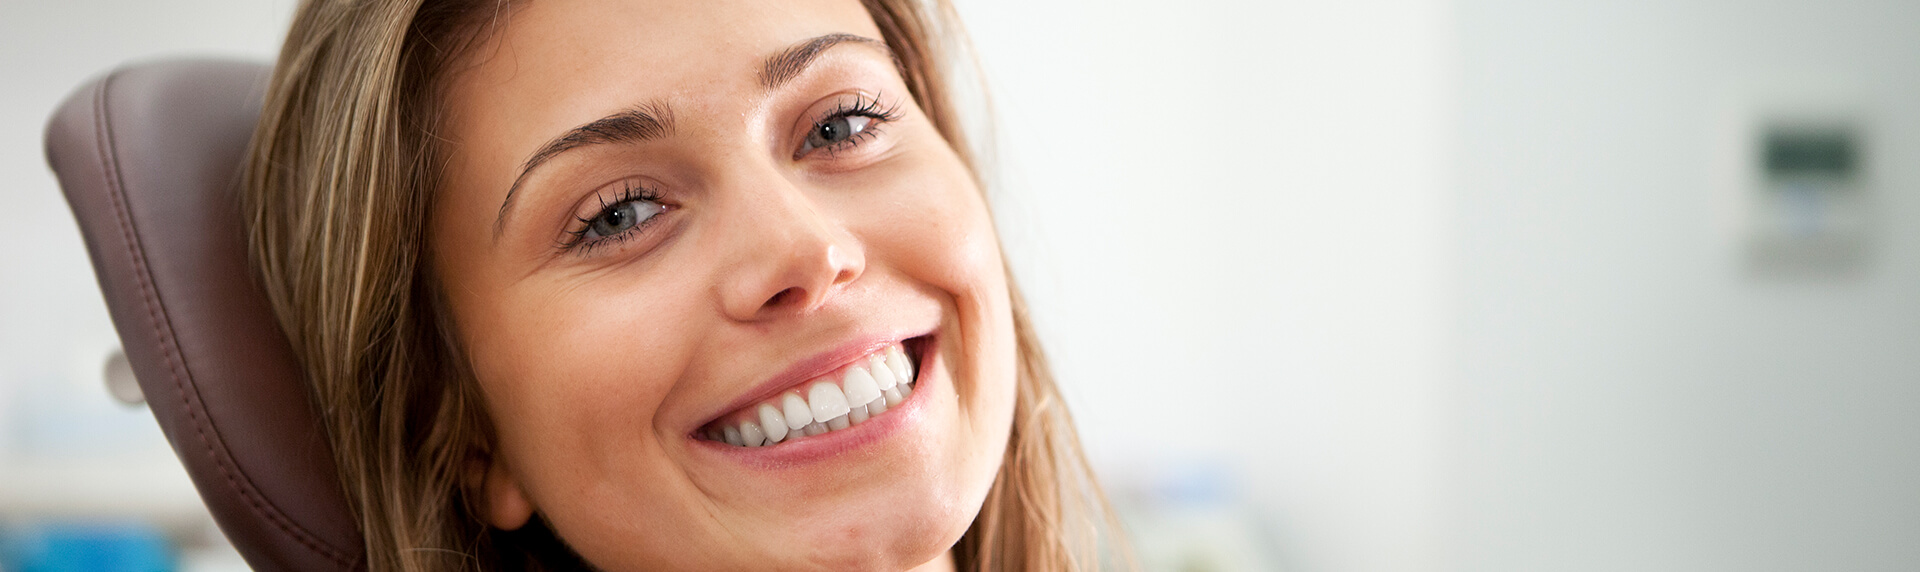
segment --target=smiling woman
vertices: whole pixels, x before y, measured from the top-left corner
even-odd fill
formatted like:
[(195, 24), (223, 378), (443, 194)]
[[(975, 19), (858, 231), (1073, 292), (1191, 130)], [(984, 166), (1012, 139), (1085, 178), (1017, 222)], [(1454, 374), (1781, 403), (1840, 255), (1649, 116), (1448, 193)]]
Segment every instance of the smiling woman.
[(595, 569), (1058, 570), (1096, 568), (1093, 528), (1105, 512), (1002, 256), (942, 72), (955, 28), (945, 3), (914, 0), (813, 0), (798, 2), (312, 0), (302, 4), (278, 65), (250, 160), (247, 200), (255, 258), (321, 407), (375, 570)]

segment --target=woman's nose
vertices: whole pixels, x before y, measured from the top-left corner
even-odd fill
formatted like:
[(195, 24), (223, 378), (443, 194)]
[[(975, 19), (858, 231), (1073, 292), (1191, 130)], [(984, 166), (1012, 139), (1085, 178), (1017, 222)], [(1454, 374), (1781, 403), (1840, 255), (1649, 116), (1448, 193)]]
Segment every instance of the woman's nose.
[(843, 225), (821, 210), (821, 205), (793, 186), (782, 184), (770, 189), (763, 187), (758, 192), (746, 193), (738, 202), (741, 211), (733, 234), (734, 263), (720, 269), (722, 310), (733, 320), (756, 321), (804, 313), (821, 307), (865, 271), (864, 248)]

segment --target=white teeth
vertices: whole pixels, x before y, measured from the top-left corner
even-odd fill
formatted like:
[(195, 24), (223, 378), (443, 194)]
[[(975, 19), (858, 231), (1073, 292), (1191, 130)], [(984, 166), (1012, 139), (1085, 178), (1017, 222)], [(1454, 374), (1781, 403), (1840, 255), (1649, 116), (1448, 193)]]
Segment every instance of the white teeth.
[(849, 404), (865, 404), (880, 396), (881, 388), (877, 385), (876, 380), (864, 367), (849, 367), (843, 381), (844, 397)]
[(788, 391), (772, 401), (760, 404), (752, 410), (731, 414), (726, 422), (716, 422), (702, 430), (698, 435), (712, 441), (743, 447), (761, 447), (848, 428), (866, 421), (897, 407), (912, 395), (914, 387), (912, 366), (901, 346), (895, 345), (845, 368), (839, 379), (830, 376), (817, 379), (800, 391)]
[(877, 389), (883, 391), (897, 385), (896, 377), (882, 355), (876, 354), (869, 359), (868, 369), (873, 379), (876, 383)]
[(786, 394), (782, 400), (782, 411), (787, 427), (793, 431), (798, 431), (813, 421), (811, 414), (805, 400), (794, 394)]
[(817, 420), (828, 420), (845, 415), (849, 412), (850, 407), (846, 396), (839, 387), (829, 381), (823, 379), (814, 383), (808, 390), (808, 401), (810, 405), (812, 419)]
[(887, 364), (893, 371), (899, 384), (908, 384), (914, 381), (912, 367), (899, 345), (889, 347), (887, 354)]
[(757, 411), (760, 422), (760, 426), (764, 428), (768, 444), (775, 444), (784, 440), (790, 430), (783, 415), (774, 407), (770, 404), (761, 404)]
[(742, 423), (739, 431), (745, 446), (752, 447), (757, 447), (763, 445), (766, 440), (765, 434), (760, 426), (756, 423), (752, 421), (747, 421)]

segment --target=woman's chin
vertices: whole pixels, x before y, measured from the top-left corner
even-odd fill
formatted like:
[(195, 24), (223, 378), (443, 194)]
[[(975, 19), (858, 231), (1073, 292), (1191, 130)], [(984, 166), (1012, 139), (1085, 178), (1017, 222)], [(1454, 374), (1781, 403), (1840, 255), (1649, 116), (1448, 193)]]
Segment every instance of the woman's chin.
[[(792, 483), (758, 488), (757, 493), (781, 495), (755, 507), (714, 502), (706, 505), (708, 526), (689, 526), (683, 542), (628, 543), (625, 536), (592, 540), (563, 537), (599, 568), (610, 570), (650, 570), (654, 569), (896, 571), (912, 569), (942, 556), (962, 537), (972, 521), (982, 500), (951, 476), (921, 475), (909, 479), (888, 473), (875, 475), (874, 483)], [(922, 468), (933, 464), (924, 460), (913, 461)], [(589, 527), (603, 532), (613, 527)]]
[[(797, 524), (804, 532), (795, 536), (788, 552), (798, 561), (794, 567), (827, 570), (855, 570), (894, 571), (911, 569), (939, 557), (952, 547), (966, 530), (973, 514), (955, 514), (949, 510), (953, 507), (924, 503), (925, 507), (912, 510), (893, 509), (878, 513), (863, 510), (858, 513), (844, 512), (825, 522)], [(781, 567), (770, 563), (769, 567)]]
[[(826, 434), (815, 449), (799, 449), (783, 454), (728, 458), (738, 486), (753, 493), (745, 506), (735, 505), (768, 536), (787, 536), (781, 552), (810, 568), (829, 570), (906, 570), (936, 558), (957, 542), (973, 520), (992, 478), (991, 467), (984, 476), (970, 474), (981, 470), (968, 464), (962, 445), (978, 437), (962, 433), (958, 405), (945, 375), (930, 376), (903, 406), (840, 435)], [(771, 448), (759, 453), (780, 453)]]

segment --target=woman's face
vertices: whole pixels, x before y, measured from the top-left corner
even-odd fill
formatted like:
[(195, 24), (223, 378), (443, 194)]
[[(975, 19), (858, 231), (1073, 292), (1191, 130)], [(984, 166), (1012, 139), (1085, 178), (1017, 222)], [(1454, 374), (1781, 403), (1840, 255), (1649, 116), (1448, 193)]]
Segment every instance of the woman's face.
[(766, 1), (544, 0), (513, 9), (450, 75), (446, 137), (452, 153), (430, 227), (433, 265), (498, 436), (497, 447), (468, 474), (492, 525), (515, 529), (536, 511), (589, 562), (606, 569), (906, 569), (940, 558), (971, 524), (999, 468), (1011, 423), (1016, 359), (1007, 282), (987, 209), (968, 171), (910, 96), (875, 25), (855, 0)]

